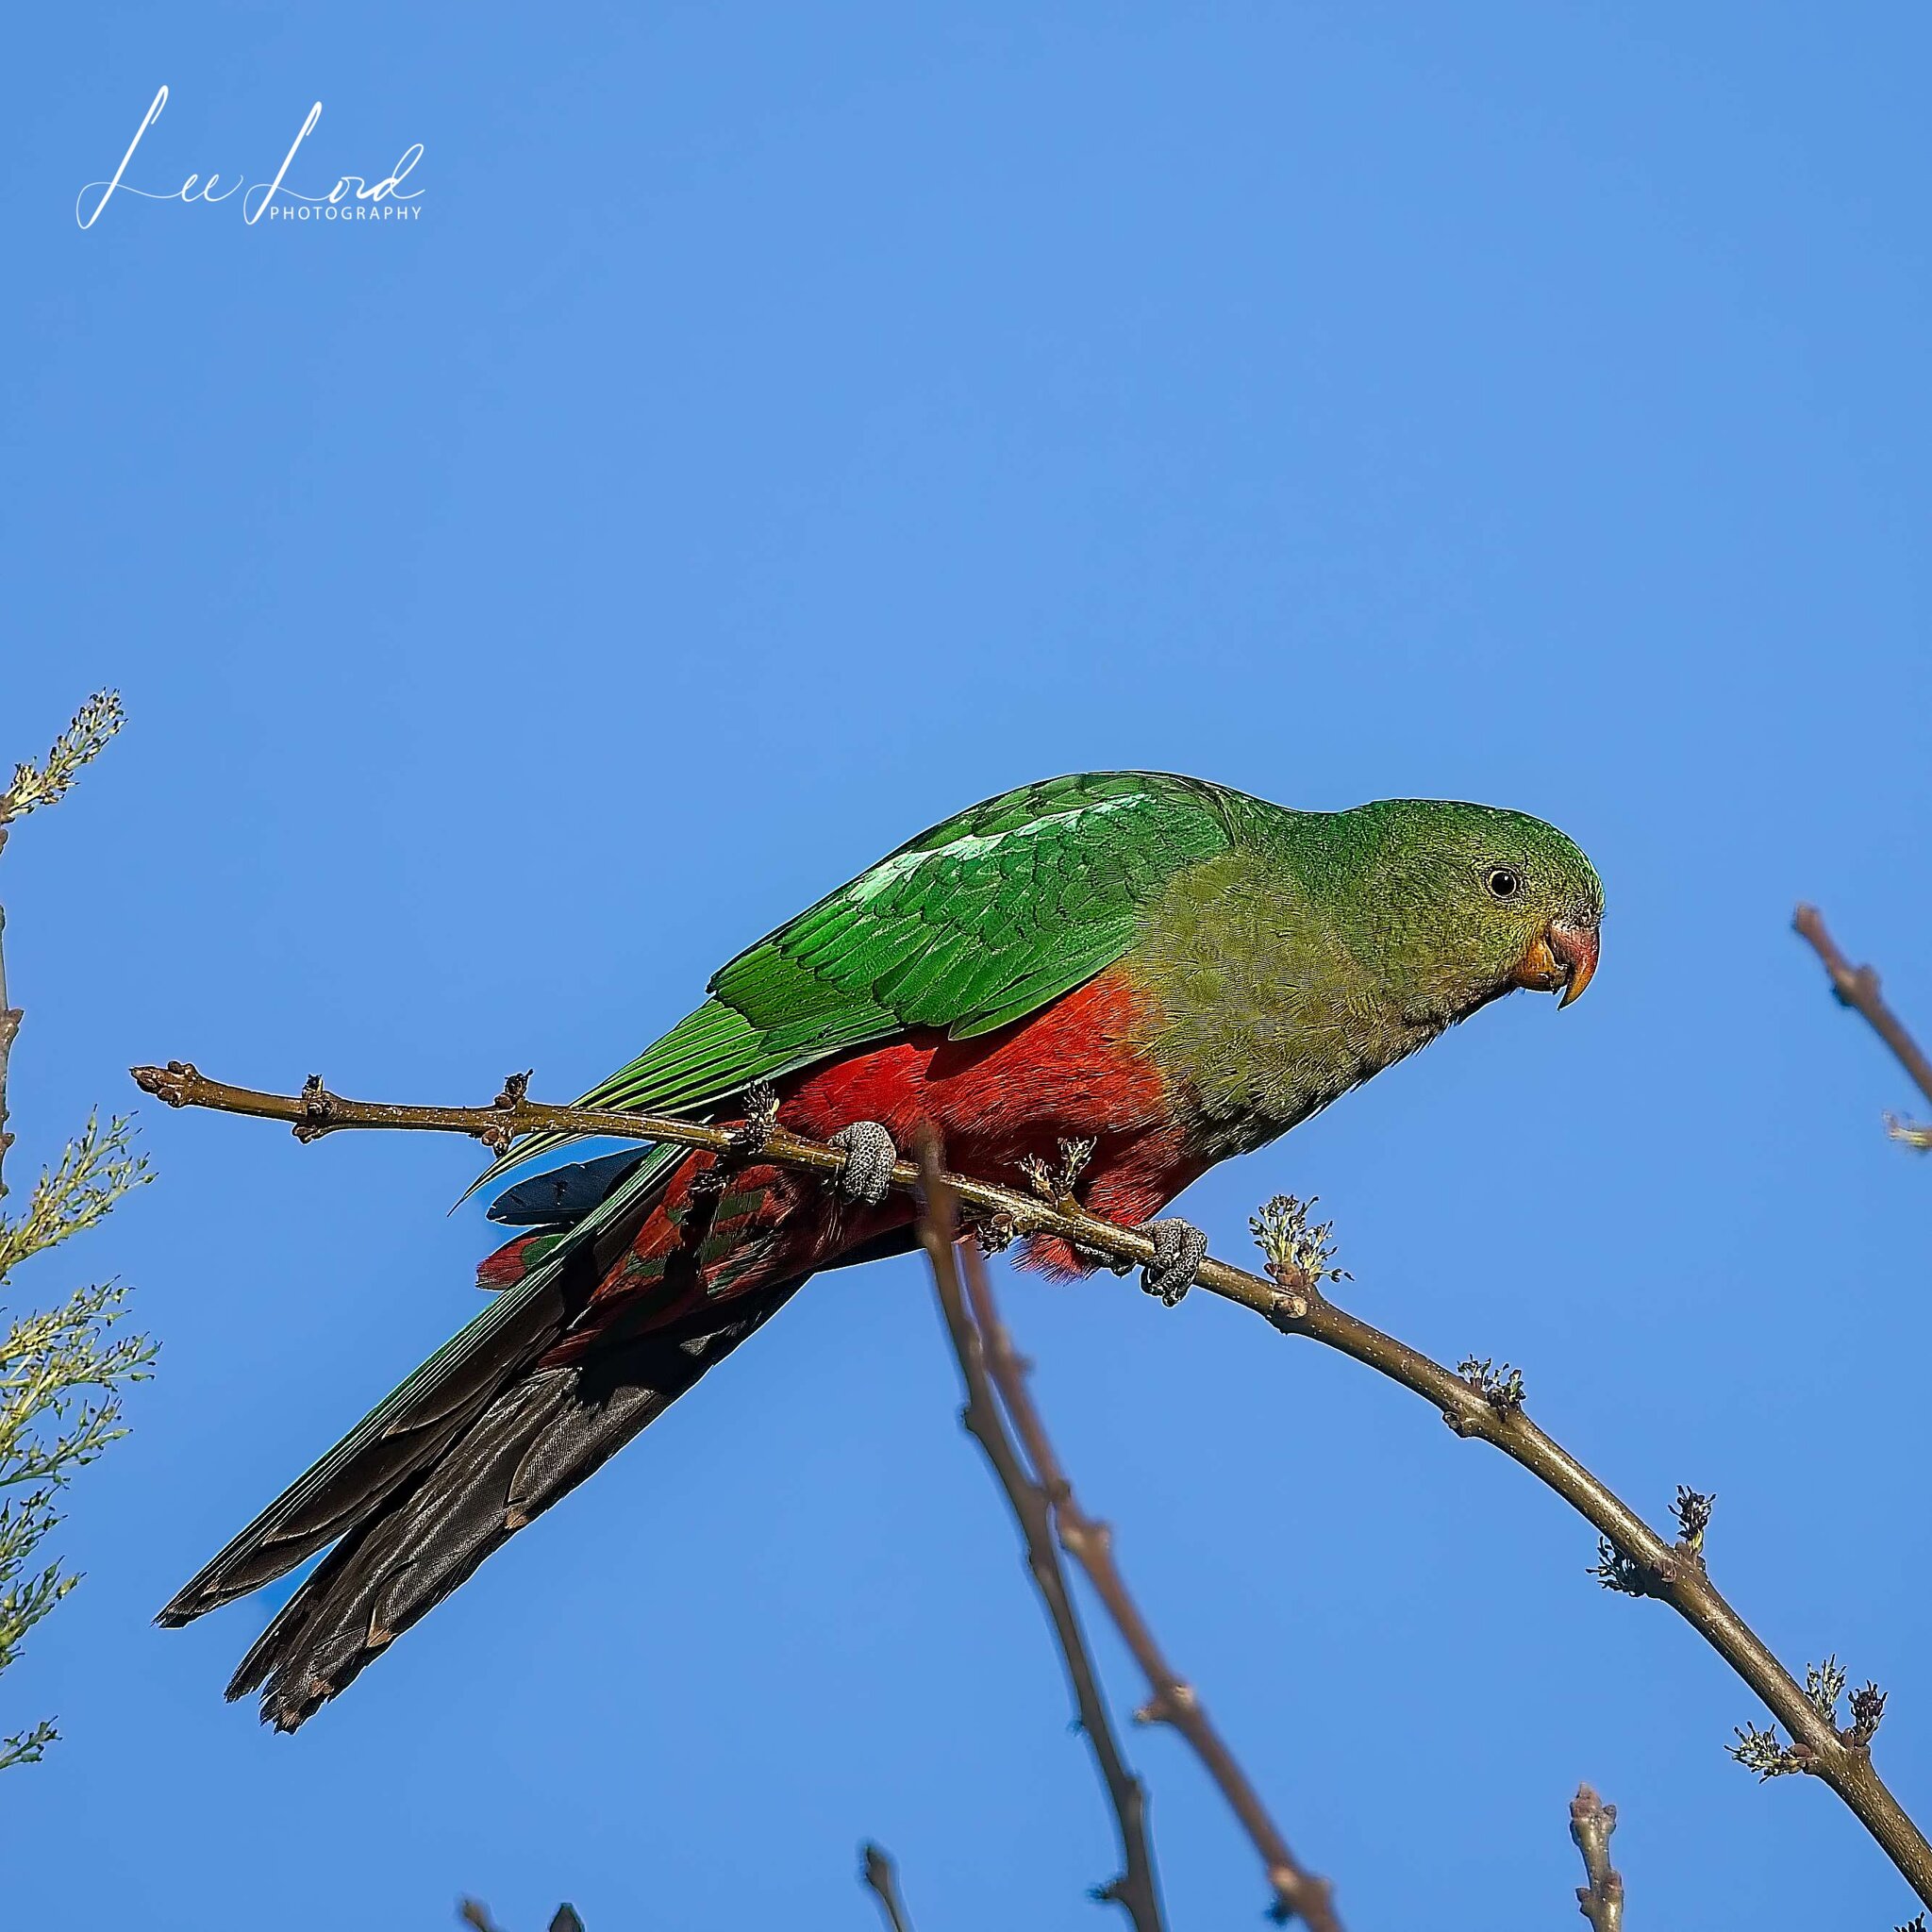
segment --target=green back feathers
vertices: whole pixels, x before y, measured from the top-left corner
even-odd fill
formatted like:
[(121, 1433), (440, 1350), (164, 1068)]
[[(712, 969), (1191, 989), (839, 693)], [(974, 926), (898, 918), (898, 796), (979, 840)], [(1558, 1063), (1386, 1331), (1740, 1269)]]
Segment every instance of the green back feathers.
[[(928, 829), (731, 960), (712, 977), (709, 1000), (627, 1066), (584, 1096), (581, 1105), (659, 1112), (703, 1112), (759, 1079), (774, 1079), (841, 1052), (918, 1027), (942, 1027), (955, 1039), (977, 1037), (1025, 1016), (1114, 964), (1135, 942), (1144, 909), (1182, 870), (1225, 850), (1255, 815), (1274, 809), (1199, 780), (1161, 774), (1101, 773), (1049, 779), (988, 799)], [(475, 1185), (562, 1145), (570, 1136), (535, 1136), (517, 1145)]]
[(840, 1047), (914, 1026), (943, 1027), (955, 1040), (975, 1037), (1024, 1016), (1113, 963), (1134, 941), (1141, 909), (1180, 868), (1228, 847), (1228, 824), (1213, 808), (1216, 791), (1194, 781), (1150, 774), (1103, 774), (1047, 781), (987, 801), (922, 835), (721, 969), (708, 990), (763, 1031), (774, 1054), (818, 1053), (828, 1030)]

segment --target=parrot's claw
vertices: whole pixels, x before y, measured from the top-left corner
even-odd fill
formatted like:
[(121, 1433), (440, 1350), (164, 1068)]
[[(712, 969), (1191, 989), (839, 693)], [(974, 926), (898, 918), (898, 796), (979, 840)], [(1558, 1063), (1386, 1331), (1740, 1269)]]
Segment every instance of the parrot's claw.
[(1158, 1296), (1166, 1307), (1175, 1307), (1193, 1285), (1201, 1264), (1207, 1255), (1208, 1241), (1206, 1232), (1182, 1219), (1171, 1218), (1145, 1223), (1141, 1230), (1150, 1237), (1155, 1246), (1155, 1260), (1142, 1269), (1142, 1287), (1146, 1292)]
[(891, 1174), (898, 1159), (898, 1151), (887, 1129), (876, 1121), (863, 1120), (852, 1124), (829, 1137), (828, 1143), (844, 1151), (846, 1158), (836, 1179), (840, 1192), (848, 1199), (876, 1207), (883, 1202), (890, 1190)]

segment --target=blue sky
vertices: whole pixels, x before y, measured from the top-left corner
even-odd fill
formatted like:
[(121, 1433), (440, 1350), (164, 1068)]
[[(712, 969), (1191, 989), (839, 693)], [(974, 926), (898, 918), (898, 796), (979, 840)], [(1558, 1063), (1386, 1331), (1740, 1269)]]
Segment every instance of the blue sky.
[[(485, 1098), (512, 1066), (558, 1095), (601, 1076), (685, 1011), (718, 961), (924, 824), (1027, 776), (1098, 766), (1177, 768), (1312, 808), (1391, 794), (1466, 795), (1550, 816), (1591, 852), (1609, 892), (1603, 971), (1583, 1004), (1514, 1000), (1186, 1200), (1230, 1257), (1267, 1194), (1319, 1193), (1362, 1313), (1452, 1361), (1472, 1350), (1524, 1365), (1534, 1414), (1657, 1521), (1679, 1481), (1718, 1491), (1713, 1574), (1792, 1666), (1830, 1652), (1893, 1691), (1878, 1755), (1906, 1804), (1932, 1813), (1932, 1540), (1923, 1505), (1932, 1171), (1880, 1134), (1909, 1091), (1786, 926), (1807, 896), (1929, 1030), (1926, 254), (1923, 10), (1373, 6), (378, 10), (334, 8), (70, 7), (22, 23), (8, 111), (5, 758), (38, 752), (91, 687), (119, 685), (132, 723), (85, 786), (5, 854), (19, 1164), (43, 1159), (137, 1059), (404, 1098)], [(444, 1216), (475, 1164), (461, 1142), (341, 1138), (306, 1151), (261, 1124), (146, 1110), (158, 1184), (19, 1288), (51, 1297), (80, 1269), (125, 1274), (166, 1354), (125, 1442), (78, 1486), (63, 1546), (88, 1577), (4, 1681), (5, 1728), (58, 1711), (66, 1741), (5, 1789), (21, 1924), (436, 1927), (467, 1890), (523, 1932), (569, 1896), (591, 1927), (870, 1924), (853, 1873), (865, 1836), (896, 1853), (920, 1928), (1091, 1925), (1109, 1835), (1007, 1517), (968, 1442), (925, 1280), (910, 1259), (827, 1277), (651, 1435), (501, 1556), (292, 1741), (219, 1697), (265, 1606), (163, 1634), (147, 1618), (217, 1544), (473, 1309), (481, 1208)], [(1107, 1279), (1006, 1287), (1051, 1423), (1159, 1628), (1353, 1927), (1564, 1923), (1576, 1877), (1564, 1805), (1580, 1777), (1618, 1801), (1632, 1909), (1651, 1923), (1894, 1924), (1907, 1893), (1822, 1787), (1754, 1784), (1723, 1752), (1754, 1701), (1668, 1612), (1598, 1591), (1585, 1526), (1408, 1396), (1198, 1294), (1173, 1315)], [(116, 198), (84, 233), (74, 217), (165, 82), (172, 96), (125, 178), (165, 192), (191, 171), (271, 178), (313, 101), (325, 108), (287, 178), (311, 194), (424, 145), (408, 225), (244, 224), (239, 208)], [(1250, 1854), (1173, 1737), (1135, 1734), (1175, 1924), (1250, 1924), (1266, 1896)], [(1103, 1640), (1117, 1702), (1139, 1686)]]

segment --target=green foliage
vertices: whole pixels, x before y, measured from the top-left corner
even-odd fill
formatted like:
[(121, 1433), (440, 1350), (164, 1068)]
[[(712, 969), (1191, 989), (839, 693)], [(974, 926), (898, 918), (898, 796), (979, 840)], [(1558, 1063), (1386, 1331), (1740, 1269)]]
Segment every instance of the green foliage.
[(0, 1221), (0, 1283), (28, 1258), (96, 1224), (119, 1199), (149, 1178), (145, 1157), (130, 1154), (131, 1124), (125, 1117), (113, 1120), (103, 1134), (96, 1116), (91, 1116), (81, 1135), (68, 1145), (58, 1167), (42, 1173), (32, 1191), (25, 1213), (13, 1220)]
[[(1872, 1682), (1850, 1693), (1851, 1725), (1840, 1728), (1839, 1706), (1847, 1690), (1848, 1674), (1833, 1655), (1821, 1663), (1807, 1666), (1805, 1691), (1807, 1699), (1841, 1742), (1860, 1751), (1868, 1749), (1883, 1717), (1888, 1694)], [(1736, 1729), (1737, 1744), (1726, 1747), (1731, 1757), (1763, 1779), (1806, 1771), (1812, 1766), (1812, 1756), (1802, 1744), (1784, 1742), (1774, 1726), (1768, 1729), (1750, 1726)]]
[(42, 765), (17, 764), (9, 788), (0, 794), (0, 826), (62, 798), (80, 770), (94, 758), (120, 728), (125, 718), (117, 692), (103, 691), (91, 696), (52, 747)]
[(1807, 1698), (1827, 1723), (1837, 1725), (1838, 1706), (1848, 1682), (1847, 1674), (1833, 1655), (1821, 1664), (1807, 1665), (1806, 1690)]
[[(0, 1335), (0, 1673), (15, 1660), (26, 1637), (80, 1579), (42, 1556), (42, 1546), (60, 1521), (56, 1500), (72, 1476), (121, 1435), (122, 1396), (127, 1386), (145, 1377), (157, 1349), (147, 1337), (121, 1332), (126, 1290), (111, 1281), (77, 1289), (58, 1306), (15, 1316)], [(25, 1263), (97, 1224), (121, 1198), (149, 1178), (144, 1158), (131, 1151), (129, 1122), (116, 1118), (103, 1129), (96, 1114), (32, 1188), (24, 1212), (0, 1219), (0, 1320), (5, 1320), (11, 1277)], [(90, 697), (39, 765), (19, 763), (0, 799), (0, 848), (13, 822), (63, 797), (78, 774), (122, 726), (123, 713), (118, 694), (103, 691)], [(6, 1130), (7, 1065), (23, 1016), (8, 1003), (4, 962), (0, 959), (0, 1160), (13, 1141)], [(52, 1721), (44, 1720), (0, 1740), (0, 1768), (38, 1761), (58, 1736)]]
[(1318, 1288), (1324, 1282), (1349, 1279), (1347, 1272), (1333, 1266), (1333, 1223), (1311, 1224), (1310, 1213), (1316, 1204), (1314, 1196), (1306, 1203), (1290, 1193), (1274, 1196), (1250, 1221), (1250, 1230), (1267, 1260), (1269, 1275), (1284, 1285), (1296, 1284)]
[[(27, 1634), (80, 1579), (55, 1561), (42, 1562), (40, 1547), (60, 1520), (55, 1501), (73, 1475), (125, 1432), (120, 1421), (124, 1390), (145, 1377), (158, 1351), (148, 1337), (120, 1332), (127, 1291), (110, 1282), (77, 1289), (57, 1307), (17, 1316), (0, 1338), (0, 1673), (15, 1659)], [(83, 1132), (36, 1182), (24, 1213), (0, 1221), (0, 1292), (20, 1263), (94, 1225), (124, 1195), (149, 1179), (144, 1158), (131, 1152), (129, 1123), (91, 1118)], [(58, 1733), (46, 1720), (0, 1741), (0, 1767), (37, 1761)]]
[(1521, 1410), (1526, 1399), (1526, 1390), (1523, 1372), (1506, 1361), (1498, 1368), (1491, 1357), (1477, 1358), (1471, 1355), (1458, 1363), (1458, 1373), (1476, 1393), (1480, 1394), (1499, 1415)]
[(1803, 1756), (1782, 1740), (1774, 1726), (1764, 1728), (1748, 1725), (1735, 1728), (1736, 1743), (1725, 1747), (1731, 1757), (1762, 1782), (1777, 1776), (1795, 1774), (1804, 1770), (1806, 1761)]

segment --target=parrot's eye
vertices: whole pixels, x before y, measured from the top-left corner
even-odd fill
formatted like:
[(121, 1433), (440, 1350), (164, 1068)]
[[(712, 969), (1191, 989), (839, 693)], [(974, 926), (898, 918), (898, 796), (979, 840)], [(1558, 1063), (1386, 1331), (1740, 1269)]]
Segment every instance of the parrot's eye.
[(1506, 866), (1498, 866), (1488, 871), (1486, 882), (1492, 896), (1500, 901), (1507, 901), (1516, 896), (1522, 889), (1522, 876), (1515, 869)]

